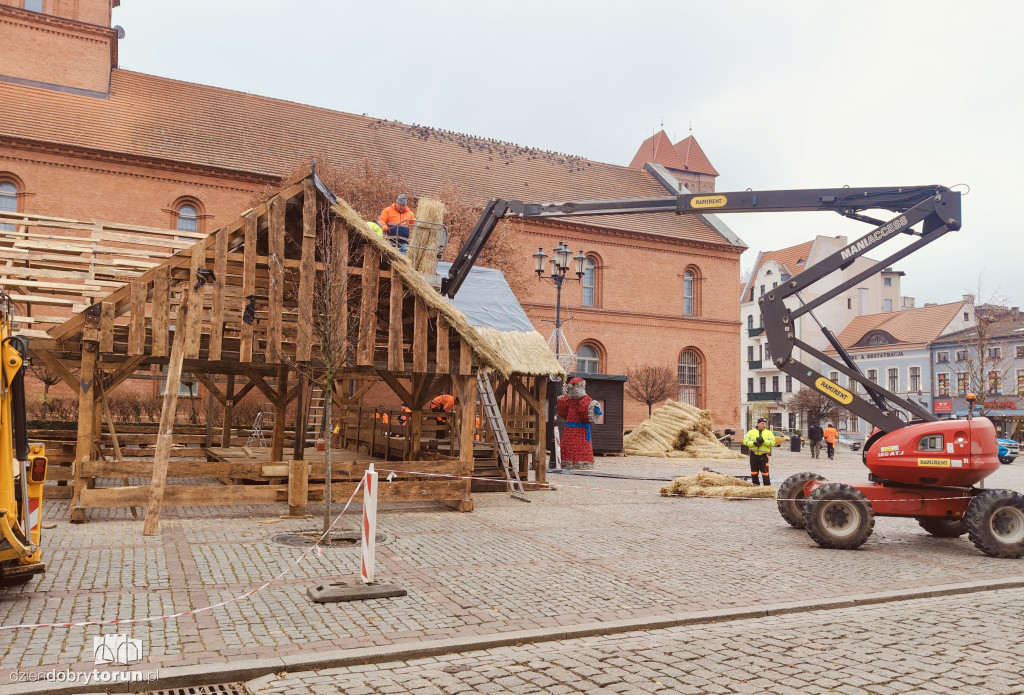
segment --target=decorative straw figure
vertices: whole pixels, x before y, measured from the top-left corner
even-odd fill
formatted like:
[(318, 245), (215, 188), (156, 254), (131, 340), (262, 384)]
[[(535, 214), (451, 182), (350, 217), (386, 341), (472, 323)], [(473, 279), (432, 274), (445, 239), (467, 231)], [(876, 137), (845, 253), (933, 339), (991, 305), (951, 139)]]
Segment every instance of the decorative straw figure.
[(565, 429), (561, 439), (561, 447), (562, 465), (566, 468), (594, 468), (594, 458), (591, 437), (591, 424), (598, 422), (602, 413), (598, 403), (585, 393), (586, 381), (579, 377), (574, 377), (569, 381), (566, 394), (559, 397), (556, 404), (557, 413), (565, 422)]

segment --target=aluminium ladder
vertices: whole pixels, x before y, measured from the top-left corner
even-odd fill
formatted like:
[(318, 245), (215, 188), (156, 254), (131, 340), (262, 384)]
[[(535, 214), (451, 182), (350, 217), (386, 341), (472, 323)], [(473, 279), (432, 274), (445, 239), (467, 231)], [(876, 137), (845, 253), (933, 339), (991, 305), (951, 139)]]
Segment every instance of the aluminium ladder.
[(489, 377), (485, 371), (481, 369), (477, 372), (478, 392), (485, 416), (494, 436), (498, 451), (498, 457), (505, 474), (509, 494), (513, 497), (527, 502), (531, 501), (526, 494), (518, 473), (518, 466)]

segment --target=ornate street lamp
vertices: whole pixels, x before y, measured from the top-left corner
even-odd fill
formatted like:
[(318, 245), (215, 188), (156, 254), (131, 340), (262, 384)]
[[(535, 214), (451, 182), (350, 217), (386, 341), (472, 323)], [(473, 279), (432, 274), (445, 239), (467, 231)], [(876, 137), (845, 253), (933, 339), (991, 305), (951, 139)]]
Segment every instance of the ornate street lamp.
[[(561, 330), (562, 323), (560, 310), (562, 287), (566, 281), (580, 282), (585, 272), (585, 266), (587, 259), (582, 250), (574, 258), (569, 247), (564, 241), (560, 241), (549, 261), (542, 247), (533, 256), (538, 280), (550, 280), (556, 286), (556, 303), (555, 328), (549, 343), (555, 353), (557, 362), (569, 373), (575, 367), (576, 357)], [(576, 278), (568, 276), (571, 262), (574, 267)], [(545, 266), (550, 263), (549, 275), (545, 275)]]

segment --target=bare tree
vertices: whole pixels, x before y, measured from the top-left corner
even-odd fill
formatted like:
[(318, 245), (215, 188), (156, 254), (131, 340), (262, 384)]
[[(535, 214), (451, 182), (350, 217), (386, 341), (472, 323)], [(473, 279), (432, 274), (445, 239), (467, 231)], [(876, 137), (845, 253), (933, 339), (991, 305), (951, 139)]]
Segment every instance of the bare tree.
[(843, 417), (845, 410), (840, 404), (824, 394), (812, 388), (804, 388), (798, 391), (784, 403), (790, 412), (804, 413), (807, 424), (816, 423), (822, 426), (829, 423), (836, 424)]
[(32, 366), (28, 370), (33, 376), (43, 383), (44, 387), (43, 392), (41, 419), (46, 420), (48, 416), (48, 392), (51, 387), (59, 383), (61, 379), (57, 374), (48, 368), (43, 366)]
[(628, 368), (626, 372), (627, 379), (624, 389), (625, 395), (631, 399), (648, 405), (649, 417), (651, 416), (653, 404), (660, 402), (677, 395), (679, 387), (677, 376), (670, 367), (662, 365), (644, 364)]
[[(330, 437), (333, 430), (332, 411), (335, 381), (342, 372), (354, 363), (353, 335), (357, 329), (358, 316), (350, 315), (348, 274), (350, 241), (342, 222), (331, 213), (328, 205), (321, 205), (317, 212), (316, 261), (322, 267), (313, 280), (312, 297), (312, 322), (308, 325), (300, 325), (298, 331), (306, 331), (313, 346), (312, 358), (308, 361), (293, 362), (292, 366), (303, 376), (320, 387), (324, 395), (323, 431), (327, 440), (325, 451), (325, 509), (322, 528), (325, 533), (330, 529), (332, 510), (332, 471)], [(324, 538), (324, 545), (331, 545), (330, 535)], [(364, 247), (364, 253), (373, 253), (368, 247)]]
[[(1015, 337), (1021, 335), (1014, 330), (1020, 327), (1020, 312), (1006, 305), (1006, 298), (993, 293), (986, 302), (975, 306), (976, 323), (954, 335), (955, 343), (951, 363), (955, 370), (955, 394), (962, 396), (973, 393), (986, 416), (994, 407), (990, 404), (1019, 399), (1016, 393), (1015, 356)], [(979, 277), (977, 292), (980, 297), (982, 290), (982, 281)]]

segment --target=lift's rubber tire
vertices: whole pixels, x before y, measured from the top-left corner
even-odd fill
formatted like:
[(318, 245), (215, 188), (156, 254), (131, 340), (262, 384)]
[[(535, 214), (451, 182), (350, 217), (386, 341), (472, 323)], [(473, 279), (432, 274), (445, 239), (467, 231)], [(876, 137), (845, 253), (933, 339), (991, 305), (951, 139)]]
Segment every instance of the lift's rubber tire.
[(978, 549), (989, 556), (1003, 558), (1021, 558), (1024, 554), (1024, 495), (1011, 490), (999, 489), (989, 489), (981, 492), (973, 498), (969, 504), (964, 518), (970, 539)]
[(967, 533), (968, 529), (964, 519), (951, 519), (931, 517), (917, 517), (918, 524), (926, 531), (933, 536), (941, 538), (957, 538)]
[(804, 495), (803, 490), (805, 483), (812, 481), (826, 481), (823, 476), (810, 472), (805, 472), (791, 475), (779, 486), (777, 494), (777, 503), (780, 514), (785, 521), (793, 527), (799, 529), (804, 529), (805, 525), (802, 512)]
[(1015, 457), (1010, 457), (1006, 456), (1008, 457), (999, 457), (999, 461), (1003, 464), (1011, 464), (1015, 459)]
[(803, 504), (803, 516), (805, 527), (810, 537), (821, 547), (832, 549), (855, 549), (861, 546), (872, 533), (874, 524), (874, 515), (870, 504), (864, 495), (854, 487), (841, 483), (827, 483), (816, 488)]

